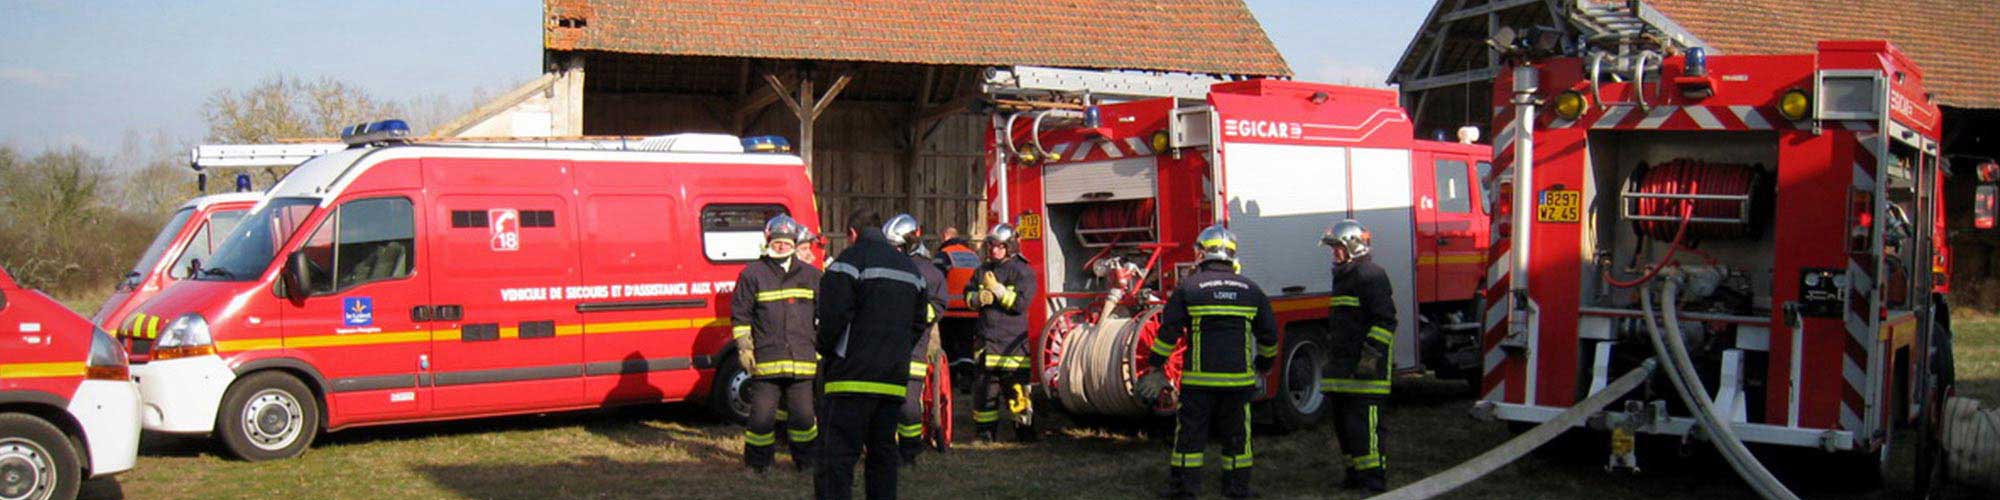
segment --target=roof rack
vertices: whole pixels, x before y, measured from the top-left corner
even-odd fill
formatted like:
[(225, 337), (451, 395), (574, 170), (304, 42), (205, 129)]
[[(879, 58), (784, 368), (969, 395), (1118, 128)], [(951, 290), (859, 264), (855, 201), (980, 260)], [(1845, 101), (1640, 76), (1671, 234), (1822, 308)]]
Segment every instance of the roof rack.
[[(584, 150), (738, 154), (747, 152), (743, 138), (728, 134), (685, 133), (656, 136), (618, 136), (467, 138), (420, 138), (407, 140), (411, 145), (446, 145), (466, 147), (503, 147)], [(309, 140), (302, 142), (285, 142), (266, 144), (224, 144), (195, 146), (190, 153), (190, 168), (198, 172), (213, 167), (288, 167), (297, 165), (318, 156), (351, 148), (343, 141)]]

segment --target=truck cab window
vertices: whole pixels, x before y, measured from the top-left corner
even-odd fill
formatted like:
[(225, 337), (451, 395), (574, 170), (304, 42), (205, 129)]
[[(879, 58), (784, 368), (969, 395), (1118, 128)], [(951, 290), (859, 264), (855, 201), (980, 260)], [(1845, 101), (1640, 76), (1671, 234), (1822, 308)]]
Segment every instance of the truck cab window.
[(398, 197), (356, 200), (343, 204), (333, 216), (323, 221), (301, 249), (306, 257), (309, 274), (308, 290), (315, 294), (332, 293), (369, 283), (408, 277), (414, 271), (415, 241), (412, 203), (406, 199)]
[(762, 253), (764, 225), (770, 218), (788, 213), (784, 206), (773, 204), (704, 205), (701, 214), (701, 224), (704, 255), (710, 260), (717, 262), (740, 262), (756, 260)]
[(1471, 213), (1471, 208), (1468, 180), (1467, 163), (1461, 160), (1437, 160), (1436, 165), (1435, 187), (1439, 212), (1450, 213)]

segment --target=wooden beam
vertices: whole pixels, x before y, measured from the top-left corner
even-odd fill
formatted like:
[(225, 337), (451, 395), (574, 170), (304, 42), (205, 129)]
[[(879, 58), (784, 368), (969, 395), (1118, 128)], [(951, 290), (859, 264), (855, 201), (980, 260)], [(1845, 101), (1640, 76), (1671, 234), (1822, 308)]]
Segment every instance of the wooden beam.
[(738, 101), (738, 105), (732, 114), (730, 124), (735, 133), (740, 134), (744, 133), (747, 126), (753, 123), (750, 119), (773, 103), (777, 102), (782, 92), (769, 86), (761, 86)]
[(1491, 80), (1498, 74), (1499, 68), (1488, 67), (1435, 76), (1419, 80), (1402, 83), (1401, 90), (1408, 92), (1413, 92), (1469, 83), (1484, 80)]
[(976, 95), (962, 95), (951, 100), (922, 110), (919, 114), (918, 122), (923, 123), (934, 122), (955, 114), (961, 113), (969, 106), (984, 97)]
[(851, 81), (851, 70), (843, 70), (824, 95), (814, 98), (815, 102), (812, 106), (810, 117), (816, 119)]
[(920, 211), (916, 209), (919, 175), (919, 164), (924, 146), (923, 119), (923, 112), (931, 99), (932, 88), (936, 80), (936, 66), (926, 66), (916, 101), (912, 107), (911, 120), (909, 124), (904, 189), (906, 194), (905, 203), (905, 210), (914, 215)]
[(774, 75), (767, 73), (764, 77), (770, 89), (774, 92), (775, 96), (783, 101), (787, 108), (793, 111), (795, 115), (802, 109), (800, 103), (789, 95), (788, 87)]
[(1494, 0), (1484, 5), (1468, 8), (1462, 6), (1441, 16), (1441, 21), (1447, 23), (1479, 16), (1542, 2), (1544, 0)]

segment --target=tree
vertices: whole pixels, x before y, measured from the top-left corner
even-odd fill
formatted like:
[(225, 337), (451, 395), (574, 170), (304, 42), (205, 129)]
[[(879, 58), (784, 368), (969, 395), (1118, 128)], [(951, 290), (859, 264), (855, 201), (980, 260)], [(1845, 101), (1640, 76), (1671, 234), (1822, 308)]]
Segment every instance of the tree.
[(269, 78), (249, 88), (235, 91), (227, 89), (216, 91), (207, 101), (203, 116), (209, 128), (208, 140), (223, 143), (263, 143), (284, 139), (337, 136), (340, 128), (354, 124), (399, 116), (404, 109), (396, 103), (378, 99), (357, 86), (327, 77), (309, 81), (281, 74)]

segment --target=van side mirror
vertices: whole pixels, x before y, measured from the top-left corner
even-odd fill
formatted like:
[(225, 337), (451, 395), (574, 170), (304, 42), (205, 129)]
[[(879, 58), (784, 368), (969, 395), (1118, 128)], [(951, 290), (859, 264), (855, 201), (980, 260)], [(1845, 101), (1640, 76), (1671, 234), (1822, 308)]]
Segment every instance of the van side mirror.
[(1989, 184), (1977, 185), (1975, 195), (1975, 203), (1973, 208), (1974, 220), (1974, 227), (1978, 229), (1993, 229), (1996, 225), (1996, 217), (2000, 217), (2000, 184)]
[(310, 265), (303, 250), (289, 253), (282, 276), (285, 297), (293, 299), (304, 299), (310, 295)]

